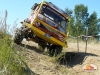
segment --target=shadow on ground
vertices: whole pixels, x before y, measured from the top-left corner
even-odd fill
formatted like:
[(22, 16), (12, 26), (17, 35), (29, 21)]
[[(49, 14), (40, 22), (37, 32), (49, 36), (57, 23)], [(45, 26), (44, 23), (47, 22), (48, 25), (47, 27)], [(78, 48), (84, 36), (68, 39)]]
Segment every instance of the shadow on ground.
[(29, 66), (28, 68), (24, 68), (24, 70), (26, 74), (27, 75), (40, 75), (36, 73), (31, 70), (30, 70)]
[(72, 67), (78, 64), (82, 64), (85, 60), (87, 57), (88, 56), (99, 56), (94, 54), (89, 53), (79, 52), (66, 52), (64, 56), (63, 54), (59, 59), (58, 62), (59, 60), (59, 64), (63, 65), (67, 65), (68, 67)]
[(22, 44), (19, 45), (26, 48), (26, 49), (33, 50), (38, 53), (42, 53), (44, 51), (42, 51), (34, 46), (33, 46)]

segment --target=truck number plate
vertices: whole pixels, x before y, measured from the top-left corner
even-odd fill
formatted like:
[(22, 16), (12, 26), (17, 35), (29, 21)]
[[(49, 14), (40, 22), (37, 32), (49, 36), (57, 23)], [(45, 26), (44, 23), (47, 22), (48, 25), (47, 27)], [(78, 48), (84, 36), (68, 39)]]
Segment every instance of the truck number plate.
[(48, 34), (44, 34), (44, 36), (46, 36), (48, 38), (52, 37)]

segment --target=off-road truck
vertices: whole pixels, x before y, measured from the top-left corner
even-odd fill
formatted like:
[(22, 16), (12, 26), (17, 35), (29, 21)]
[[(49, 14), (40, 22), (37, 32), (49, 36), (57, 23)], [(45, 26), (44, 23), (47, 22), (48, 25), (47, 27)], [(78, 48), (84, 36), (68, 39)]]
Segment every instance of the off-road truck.
[(65, 47), (67, 47), (67, 43), (66, 41), (68, 37), (68, 30), (69, 24), (68, 26), (69, 19), (68, 14), (64, 11), (52, 3), (50, 2), (43, 1), (39, 3), (36, 3), (32, 6), (31, 11), (31, 13), (29, 17), (20, 23), (23, 25), (18, 29), (16, 30), (14, 38), (14, 42), (18, 44), (20, 44), (24, 38), (29, 41), (31, 40), (32, 41), (38, 43), (38, 45), (42, 47), (43, 49), (47, 48), (49, 50), (49, 54), (52, 56), (54, 56), (55, 54), (55, 56), (62, 52), (62, 48)]

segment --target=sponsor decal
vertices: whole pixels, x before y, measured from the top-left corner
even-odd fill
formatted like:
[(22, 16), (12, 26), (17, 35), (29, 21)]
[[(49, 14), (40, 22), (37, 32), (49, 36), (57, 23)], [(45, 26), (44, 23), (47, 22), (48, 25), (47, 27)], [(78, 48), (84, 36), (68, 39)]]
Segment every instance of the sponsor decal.
[(86, 64), (81, 68), (85, 71), (88, 72), (92, 72), (97, 70), (97, 66), (93, 64)]

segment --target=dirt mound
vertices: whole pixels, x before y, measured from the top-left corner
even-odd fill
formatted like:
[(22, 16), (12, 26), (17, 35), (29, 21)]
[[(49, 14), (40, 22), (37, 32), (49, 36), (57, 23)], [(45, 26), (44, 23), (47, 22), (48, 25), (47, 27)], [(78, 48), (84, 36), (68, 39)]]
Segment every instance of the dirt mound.
[[(28, 42), (30, 43), (26, 42), (23, 42), (25, 43), (20, 46), (21, 47), (23, 48), (25, 46), (26, 48), (24, 52), (24, 55), (27, 57), (26, 62), (28, 63), (28, 67), (34, 72), (37, 74), (35, 75), (99, 75), (100, 71), (100, 64), (99, 66), (100, 59), (99, 46), (97, 45), (93, 45), (93, 46), (89, 44), (88, 47), (87, 53), (84, 52), (85, 45), (83, 42), (80, 46), (80, 48), (79, 52), (77, 52), (76, 43), (70, 43), (68, 49), (64, 49), (64, 51), (65, 55), (60, 57), (57, 63), (55, 63), (51, 60), (56, 60), (52, 58), (54, 57), (49, 57), (48, 55), (44, 55), (42, 51), (38, 49), (38, 45), (36, 43)], [(96, 71), (92, 72), (86, 72), (81, 68), (86, 64), (90, 63), (88, 64), (94, 64), (96, 65), (98, 69)]]

